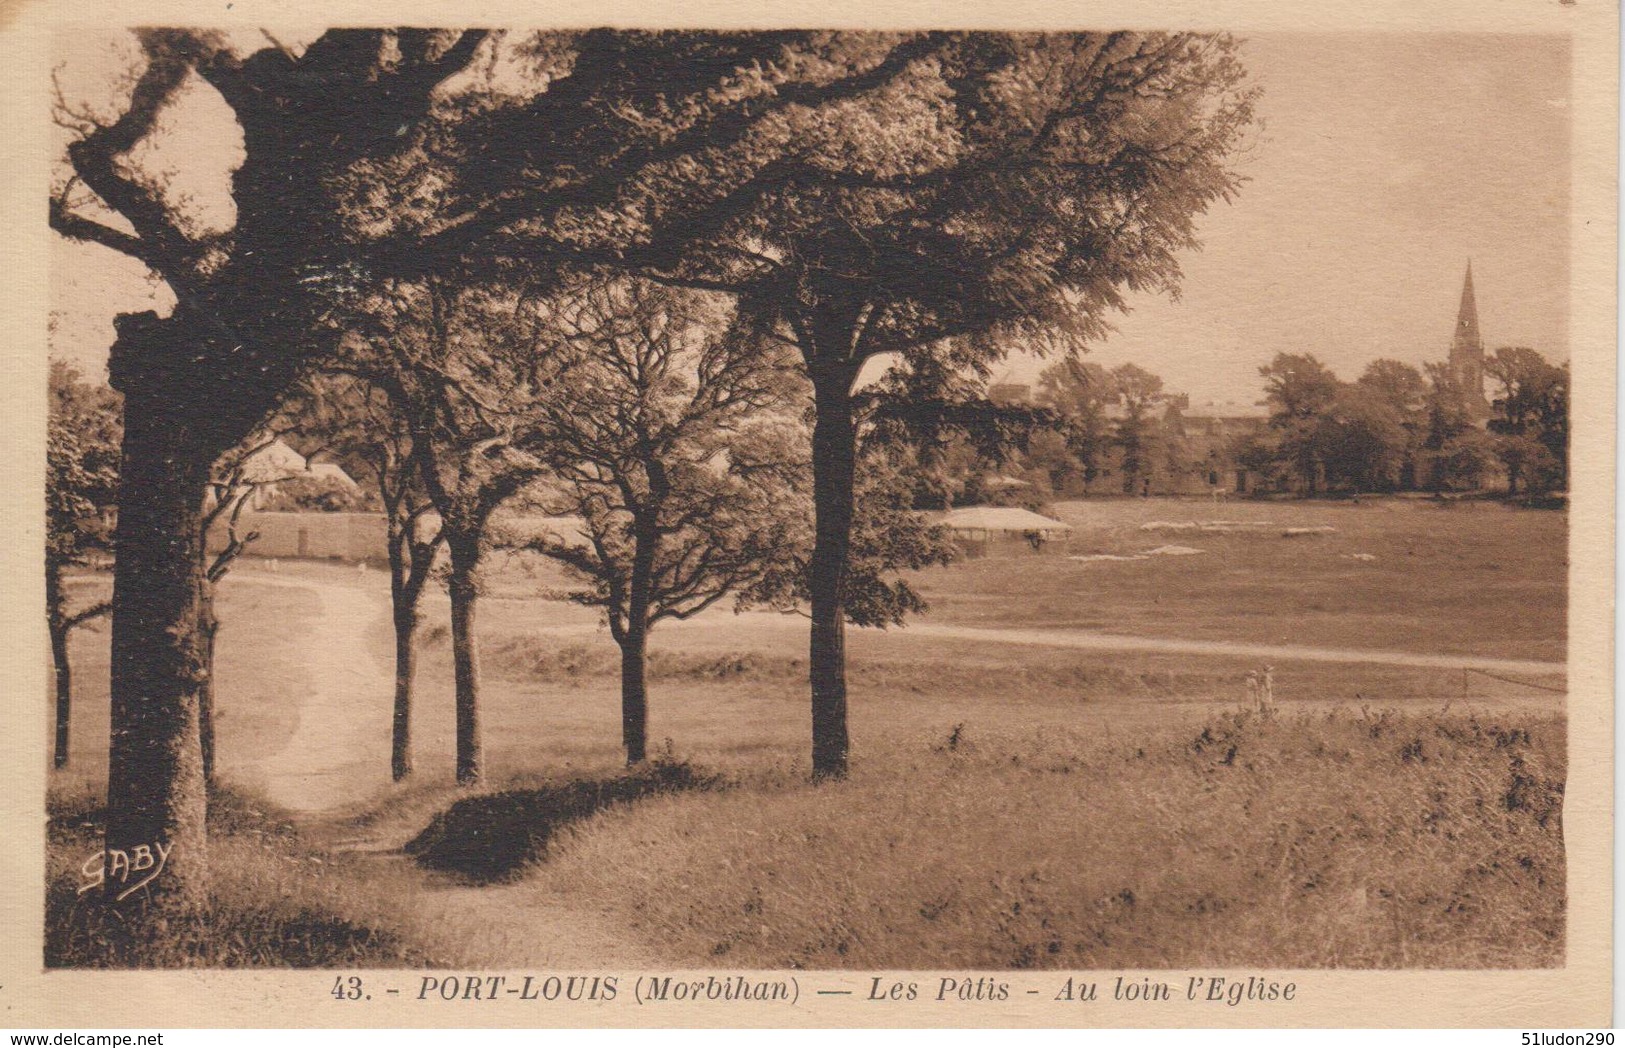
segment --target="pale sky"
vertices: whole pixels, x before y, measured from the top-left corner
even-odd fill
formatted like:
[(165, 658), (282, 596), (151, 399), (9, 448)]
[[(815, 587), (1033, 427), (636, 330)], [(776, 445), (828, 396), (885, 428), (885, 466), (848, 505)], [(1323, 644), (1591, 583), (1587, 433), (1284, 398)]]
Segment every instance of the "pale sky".
[[(1279, 352), (1312, 352), (1350, 380), (1372, 359), (1390, 357), (1418, 364), (1447, 355), (1467, 260), (1471, 258), (1485, 346), (1528, 345), (1557, 361), (1569, 358), (1569, 47), (1564, 37), (1359, 33), (1254, 35), (1244, 45), (1244, 61), (1264, 90), (1258, 127), (1239, 167), (1250, 180), (1234, 204), (1220, 204), (1199, 222), (1205, 249), (1184, 257), (1184, 296), (1179, 303), (1138, 295), (1129, 314), (1115, 318), (1118, 332), (1093, 349), (1089, 358), (1109, 366), (1131, 360), (1164, 377), (1168, 390), (1190, 393), (1193, 401), (1255, 401), (1261, 394), (1257, 368)], [(56, 345), (88, 371), (99, 372), (112, 337), (111, 316), (124, 310), (167, 307), (168, 294), (154, 289), (136, 266), (102, 248), (59, 241), (53, 246), (53, 307), (61, 321)], [(231, 137), (219, 105), (199, 89), (189, 103), (189, 115), (211, 126), (214, 141)], [(200, 195), (224, 185), (224, 171), (185, 172), (187, 155), (167, 160)], [(999, 377), (1030, 381), (1042, 365), (1017, 359)], [(104, 48), (65, 56), (71, 68), (108, 53)]]
[[(1527, 345), (1558, 361), (1569, 358), (1569, 51), (1565, 38), (1404, 34), (1255, 35), (1246, 42), (1245, 62), (1265, 91), (1258, 110), (1263, 124), (1240, 169), (1251, 179), (1233, 205), (1219, 205), (1199, 222), (1204, 250), (1184, 257), (1184, 296), (1177, 305), (1144, 296), (1089, 358), (1110, 366), (1131, 360), (1164, 377), (1168, 389), (1192, 393), (1192, 400), (1256, 400), (1262, 389), (1257, 369), (1279, 352), (1311, 352), (1351, 380), (1374, 358), (1391, 357), (1415, 364), (1446, 357), (1470, 257), (1485, 346)], [(1012, 378), (1027, 379), (1039, 365), (1015, 363)]]

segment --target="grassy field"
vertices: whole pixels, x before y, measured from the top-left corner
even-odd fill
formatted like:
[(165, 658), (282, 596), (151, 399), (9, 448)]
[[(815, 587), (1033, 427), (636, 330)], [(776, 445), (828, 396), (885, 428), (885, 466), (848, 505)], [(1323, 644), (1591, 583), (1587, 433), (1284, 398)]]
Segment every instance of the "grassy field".
[[(1225, 502), (1127, 499), (1059, 504), (1053, 514), (1075, 528), (1065, 544), (1067, 555), (1136, 554), (1171, 543), (1203, 550), (1198, 556), (1156, 556), (1136, 561), (1073, 561), (1062, 555), (992, 558), (922, 573), (916, 582), (932, 605), (931, 619), (978, 625), (1068, 627), (1138, 634), (1561, 660), (1566, 649), (1567, 518), (1565, 513), (1512, 508), (1496, 502), (1366, 499), (1359, 502)], [(1184, 525), (1215, 521), (1246, 522), (1268, 530), (1223, 532), (1168, 528), (1146, 530), (1147, 525)], [(1335, 531), (1286, 538), (1286, 529), (1326, 527)]]
[[(250, 795), (291, 744), (302, 716), (346, 714), (300, 707), (312, 684), (311, 646), (325, 643), (388, 678), (390, 646), (384, 576), (339, 566), (282, 562), (277, 577), (376, 595), (372, 621), (321, 621), (315, 592), (252, 582), (267, 566), (246, 560), (221, 595), (221, 777), (239, 790), (217, 832), (217, 922), (183, 939), (173, 963), (250, 964), (385, 963), (863, 967), (1184, 966), (1519, 967), (1562, 963), (1564, 872), (1560, 814), (1565, 752), (1562, 696), (1457, 670), (1286, 660), (1274, 664), (1276, 711), (1240, 713), (1258, 659), (1025, 647), (899, 630), (849, 634), (854, 773), (844, 784), (808, 785), (805, 619), (723, 613), (656, 631), (651, 656), (651, 739), (664, 762), (640, 779), (621, 772), (616, 649), (587, 610), (536, 597), (563, 584), (548, 568), (499, 558), (489, 576), (481, 627), (488, 782), (472, 793), (451, 784), (451, 678), (443, 599), (431, 601), (414, 723), (420, 769), (409, 784), (389, 786), (384, 738), (368, 781), (332, 780), (334, 811), (288, 816)], [(1088, 628), (1156, 636), (1550, 659), (1563, 655), (1563, 514), (1418, 504), (1227, 504), (1127, 500), (1060, 507), (1077, 524), (1068, 553), (1130, 555), (1170, 542), (1202, 549), (1202, 555), (1105, 562), (1018, 555), (920, 573), (933, 623)], [(93, 848), (106, 745), (106, 632), (78, 636), (74, 766), (52, 778), (53, 946), (56, 963), (121, 963), (103, 917), (74, 903), (75, 868)], [(1256, 532), (1142, 530), (1144, 522), (1270, 521)], [(1285, 539), (1276, 528), (1325, 526), (1337, 531)]]

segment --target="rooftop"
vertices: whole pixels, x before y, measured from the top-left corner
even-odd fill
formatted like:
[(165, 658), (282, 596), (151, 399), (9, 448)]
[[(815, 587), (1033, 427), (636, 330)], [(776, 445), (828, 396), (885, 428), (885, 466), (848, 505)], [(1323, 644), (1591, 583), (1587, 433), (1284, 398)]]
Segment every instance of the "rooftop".
[(953, 529), (1026, 532), (1037, 531), (1071, 530), (1071, 525), (1021, 508), (1006, 507), (974, 506), (947, 511), (938, 522)]

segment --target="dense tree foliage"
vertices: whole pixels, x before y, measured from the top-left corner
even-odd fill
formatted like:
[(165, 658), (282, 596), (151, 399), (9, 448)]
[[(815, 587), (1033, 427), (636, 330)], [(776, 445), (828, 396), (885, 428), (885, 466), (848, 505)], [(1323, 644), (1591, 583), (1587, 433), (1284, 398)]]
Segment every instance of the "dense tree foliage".
[[(1037, 403), (1053, 412), (1061, 421), (1066, 451), (1075, 463), (1085, 491), (1105, 464), (1110, 447), (1111, 429), (1108, 410), (1119, 402), (1120, 393), (1110, 374), (1102, 366), (1068, 356), (1047, 368), (1040, 374), (1036, 395)], [(1051, 471), (1051, 487), (1060, 491), (1072, 469), (1063, 461), (1060, 469)]]
[(1310, 496), (1319, 491), (1323, 483), (1325, 460), (1320, 418), (1338, 396), (1339, 384), (1336, 375), (1313, 355), (1281, 353), (1258, 371), (1265, 380), (1266, 399), (1271, 407), (1270, 427), (1277, 432), (1278, 456), (1294, 469)]
[[(1226, 161), (1252, 115), (1231, 42), (1222, 36), (1125, 34), (1006, 34), (832, 35), (800, 62), (848, 89), (785, 111), (741, 139), (707, 154), (709, 183), (678, 194), (677, 218), (651, 222), (643, 255), (668, 278), (736, 292), (761, 332), (796, 349), (814, 389), (813, 459), (816, 542), (810, 566), (813, 763), (818, 774), (844, 774), (848, 751), (843, 626), (857, 462), (852, 390), (864, 363), (881, 354), (911, 354), (952, 341), (954, 370), (983, 373), (1014, 334), (1034, 345), (1074, 347), (1098, 334), (1126, 288), (1173, 291), (1178, 283), (1177, 251), (1195, 245), (1194, 218), (1212, 202), (1229, 196), (1240, 182)], [(670, 185), (665, 171), (649, 187)]]
[(1569, 365), (1553, 366), (1535, 351), (1526, 347), (1501, 347), (1485, 361), (1485, 374), (1501, 387), (1493, 400), (1494, 416), (1488, 426), (1498, 437), (1494, 447), (1507, 473), (1510, 491), (1515, 494), (1521, 482), (1534, 491), (1567, 487), (1569, 428), (1568, 405)]
[(1284, 470), (1300, 489), (1312, 495), (1323, 488), (1351, 491), (1388, 491), (1421, 487), (1436, 492), (1477, 490), (1492, 482), (1498, 470), (1505, 475), (1509, 495), (1563, 486), (1568, 435), (1567, 368), (1550, 365), (1534, 350), (1505, 346), (1486, 360), (1485, 373), (1502, 386), (1486, 421), (1476, 399), (1446, 362), (1428, 364), (1422, 371), (1396, 360), (1374, 360), (1354, 383), (1344, 383), (1312, 355), (1281, 354), (1263, 370), (1272, 411), (1269, 438), (1255, 441), (1241, 453), (1244, 466), (1265, 472)]
[[(811, 524), (798, 569), (757, 583), (810, 604), (813, 767), (818, 775), (843, 775), (848, 761), (844, 623), (897, 620), (918, 601), (884, 569), (939, 560), (939, 537), (915, 515), (898, 464), (927, 445), (883, 439), (900, 426), (947, 426), (980, 452), (1031, 433), (1031, 422), (971, 394), (1014, 339), (1035, 349), (1077, 350), (1134, 291), (1176, 293), (1198, 214), (1240, 186), (1229, 159), (1251, 120), (1251, 96), (1230, 38), (1203, 34), (561, 32), (488, 43), (489, 34), (405, 29), (328, 31), (310, 42), (238, 48), (230, 34), (154, 29), (137, 34), (142, 56), (118, 114), (106, 120), (63, 102), (57, 117), (73, 134), (49, 211), (54, 229), (137, 259), (170, 288), (174, 309), (119, 316), (109, 372), (124, 401), (113, 629), (112, 728), (107, 849), (165, 846), (171, 858), (130, 931), (138, 937), (208, 897), (200, 719), (207, 716), (210, 629), (202, 494), (223, 455), (244, 444), (314, 364), (366, 380), (402, 427), (390, 453), (417, 470), (399, 505), (433, 504), (450, 561), (459, 781), (481, 776), (474, 627), (481, 551), (490, 514), (524, 485), (564, 466), (538, 422), (561, 374), (584, 363), (557, 297), (587, 270), (732, 295), (736, 361), (794, 359), (809, 393)], [(227, 213), (200, 214), (150, 157), (185, 90), (210, 90), (234, 115), (243, 143), (230, 171)], [(392, 509), (391, 551), (433, 557), (413, 529), (420, 511)], [(892, 357), (895, 389), (860, 385), (866, 364)]]
[(1130, 494), (1149, 489), (1150, 475), (1158, 450), (1160, 430), (1155, 409), (1167, 400), (1161, 378), (1130, 362), (1112, 369), (1111, 376), (1119, 395), (1122, 411), (1117, 421), (1115, 439), (1120, 450), (1123, 491)]

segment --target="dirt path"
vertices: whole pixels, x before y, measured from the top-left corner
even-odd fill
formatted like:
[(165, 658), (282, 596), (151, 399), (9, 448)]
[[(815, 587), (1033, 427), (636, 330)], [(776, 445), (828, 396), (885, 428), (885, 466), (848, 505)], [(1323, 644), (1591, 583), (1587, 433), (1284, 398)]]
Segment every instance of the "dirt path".
[[(251, 773), (270, 799), (293, 814), (309, 837), (343, 855), (352, 872), (368, 880), (405, 885), (408, 898), (397, 918), (425, 941), (443, 951), (467, 945), (469, 955), (451, 960), (488, 966), (496, 959), (510, 965), (558, 969), (599, 970), (611, 964), (632, 968), (658, 968), (661, 960), (622, 938), (602, 915), (572, 908), (526, 884), (474, 886), (421, 869), (402, 849), (422, 826), (408, 821), (376, 826), (360, 836), (345, 829), (342, 813), (387, 789), (393, 694), (393, 671), (370, 650), (366, 637), (388, 613), (387, 595), (357, 585), (241, 572), (228, 576), (227, 585), (262, 585), (301, 589), (317, 594), (321, 607), (301, 636), (311, 688), (298, 696), (298, 725), (286, 745), (256, 761)], [(589, 627), (562, 626), (560, 633), (585, 633)]]
[[(1470, 669), (1487, 673), (1544, 677), (1566, 673), (1565, 662), (1492, 658), (1468, 655), (1434, 654), (1377, 649), (1342, 648), (1137, 636), (1071, 629), (985, 628), (915, 621), (901, 629), (860, 631), (867, 635), (882, 636), (906, 644), (909, 637), (957, 640), (981, 643), (1055, 647), (1072, 649), (1202, 655), (1263, 660), (1324, 662), (1445, 669)], [(807, 631), (806, 619), (764, 612), (724, 613), (663, 627), (665, 641), (685, 630), (722, 630)], [(723, 614), (735, 624), (720, 620)]]
[(610, 916), (575, 906), (523, 880), (511, 884), (471, 885), (425, 871), (398, 850), (351, 856), (357, 876), (369, 883), (406, 886), (398, 919), (410, 937), (434, 947), (441, 962), (478, 968), (507, 967), (589, 972), (611, 969), (658, 969), (672, 963), (645, 945), (629, 942)]
[(225, 579), (224, 586), (261, 585), (301, 589), (317, 594), (320, 612), (304, 627), (302, 653), (310, 689), (297, 696), (297, 726), (291, 738), (277, 751), (258, 757), (253, 773), (270, 800), (294, 813), (316, 813), (347, 805), (387, 786), (392, 707), (392, 672), (369, 651), (365, 639), (375, 620), (389, 611), (373, 592), (349, 586), (236, 572)]
[[(321, 609), (304, 631), (302, 649), (310, 688), (298, 697), (298, 727), (283, 747), (256, 760), (255, 775), (274, 802), (297, 813), (319, 813), (347, 807), (388, 787), (388, 748), (391, 729), (392, 671), (370, 647), (366, 638), (388, 615), (387, 594), (351, 583), (240, 572), (228, 576), (225, 586), (264, 585), (302, 589), (317, 595)], [(904, 629), (885, 632), (888, 642), (909, 644), (908, 637), (1087, 650), (1143, 652), (1283, 661), (1303, 661), (1467, 670), (1521, 677), (1550, 678), (1565, 673), (1564, 663), (1410, 652), (1134, 636), (1079, 630), (975, 627), (917, 622)], [(667, 627), (667, 643), (688, 631), (799, 633), (806, 629), (804, 619), (759, 612), (708, 616)], [(540, 626), (548, 636), (589, 636), (599, 632), (595, 625), (576, 623)]]
[[(274, 802), (297, 813), (318, 813), (347, 807), (388, 787), (388, 749), (391, 727), (392, 671), (366, 643), (369, 633), (388, 617), (387, 594), (351, 583), (240, 572), (227, 577), (226, 586), (265, 585), (302, 589), (317, 594), (321, 610), (305, 631), (302, 651), (311, 688), (298, 699), (298, 726), (284, 747), (256, 761), (255, 775)], [(986, 628), (920, 622), (884, 633), (888, 643), (908, 644), (911, 637), (1086, 650), (1142, 652), (1283, 661), (1303, 661), (1464, 670), (1546, 679), (1566, 673), (1564, 663), (1399, 651), (1149, 637), (1060, 629)], [(738, 616), (722, 613), (667, 627), (667, 644), (688, 631), (799, 633), (806, 631), (804, 619), (755, 611)], [(564, 623), (539, 627), (538, 631), (554, 637), (594, 636), (600, 629), (590, 624)]]
[(1336, 648), (1130, 636), (1075, 630), (995, 629), (925, 624), (913, 624), (898, 634), (1012, 644), (1061, 647), (1078, 649), (1189, 654), (1280, 660), (1368, 664), (1448, 669), (1471, 669), (1485, 672), (1542, 676), (1566, 673), (1566, 663), (1531, 660), (1501, 659), (1464, 655), (1439, 655), (1385, 650)]
[[(1207, 655), (1225, 657), (1467, 670), (1541, 677), (1566, 674), (1567, 664), (1559, 661), (1506, 659), (1460, 654), (1436, 654), (1379, 649), (1345, 648), (1137, 636), (1085, 630), (975, 627), (915, 621), (902, 629), (866, 632), (893, 638), (921, 637), (1088, 650)], [(742, 632), (749, 630), (806, 632), (806, 619), (764, 612), (734, 613), (718, 609), (691, 621), (667, 624), (662, 631), (662, 639), (688, 631)], [(307, 588), (334, 595), (335, 603), (357, 599), (370, 604), (370, 599), (353, 587), (260, 575), (243, 575), (259, 583)], [(597, 625), (573, 623), (541, 627), (550, 636), (588, 637), (602, 632)], [(516, 598), (487, 598), (492, 603), (505, 603)], [(382, 614), (386, 611), (369, 610), (366, 614)], [(322, 630), (331, 639), (333, 630)]]

